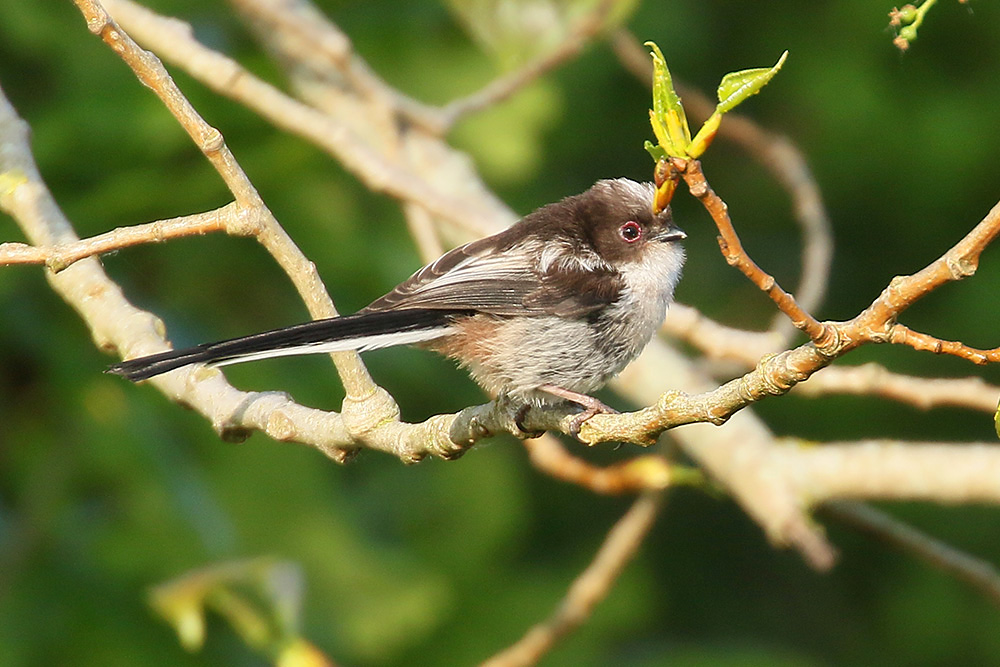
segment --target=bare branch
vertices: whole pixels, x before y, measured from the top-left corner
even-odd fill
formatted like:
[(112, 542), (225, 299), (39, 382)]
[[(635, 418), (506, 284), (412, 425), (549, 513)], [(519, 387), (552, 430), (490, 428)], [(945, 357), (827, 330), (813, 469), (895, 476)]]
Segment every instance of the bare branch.
[(711, 215), (720, 232), (719, 242), (721, 250), (727, 262), (738, 269), (771, 299), (783, 314), (788, 316), (794, 326), (808, 335), (811, 340), (819, 342), (828, 336), (827, 327), (818, 321), (798, 304), (793, 296), (781, 288), (773, 277), (762, 270), (749, 256), (743, 248), (728, 213), (728, 208), (708, 184), (697, 160), (675, 160), (672, 165), (684, 178), (693, 196), (699, 199)]
[(609, 15), (618, 3), (618, 0), (600, 0), (596, 7), (578, 20), (562, 42), (548, 53), (493, 81), (475, 93), (463, 98), (450, 102), (439, 110), (442, 133), (450, 129), (463, 117), (490, 107), (508, 98), (527, 85), (569, 60), (577, 56), (594, 37), (606, 26)]
[(946, 341), (927, 334), (914, 331), (901, 324), (897, 323), (891, 326), (888, 342), (895, 344), (905, 345), (920, 351), (925, 351), (959, 357), (980, 365), (1000, 362), (1000, 347), (987, 350), (977, 349), (956, 341)]
[(603, 495), (618, 495), (640, 491), (660, 490), (679, 483), (705, 482), (699, 473), (677, 465), (658, 455), (640, 456), (619, 464), (606, 467), (599, 467), (570, 454), (554, 436), (547, 434), (539, 438), (523, 440), (533, 466), (555, 478), (578, 485)]
[(771, 455), (772, 462), (797, 489), (799, 497), (810, 504), (833, 498), (847, 498), (928, 500), (951, 503), (1000, 502), (1000, 456), (994, 443), (924, 443), (875, 440), (844, 443), (825, 443), (821, 446), (788, 438)]
[(695, 346), (709, 358), (735, 361), (752, 368), (765, 355), (780, 351), (782, 346), (782, 336), (775, 332), (753, 332), (726, 326), (709, 318), (693, 307), (675, 302), (670, 305), (665, 322), (661, 328), (661, 332)]
[[(798, 396), (817, 397), (833, 394), (874, 395), (912, 405), (922, 409), (944, 406), (960, 407), (991, 413), (995, 412), (1000, 389), (978, 377), (958, 378), (924, 378), (895, 373), (879, 364), (871, 362), (858, 366), (829, 366), (815, 373), (808, 381), (795, 386), (794, 391)], [(752, 369), (764, 355), (774, 354), (780, 349), (780, 335), (775, 332), (755, 332), (732, 328), (711, 320), (690, 306), (674, 303), (670, 308), (661, 332), (693, 345), (709, 358), (736, 362)]]
[[(88, 28), (114, 50), (134, 72), (138, 79), (153, 91), (199, 147), (230, 189), (246, 221), (255, 225), (254, 235), (275, 259), (292, 281), (313, 317), (318, 318), (337, 316), (337, 311), (313, 264), (304, 256), (267, 208), (254, 187), (226, 145), (220, 132), (205, 122), (176, 86), (157, 57), (141, 48), (118, 25), (97, 0), (73, 0), (87, 21)], [(384, 391), (377, 387), (356, 352), (338, 352), (330, 355), (336, 367), (351, 403), (345, 400), (345, 406), (359, 402), (361, 397), (382, 394), (382, 408), (389, 414), (399, 410)]]
[(205, 47), (194, 39), (190, 25), (176, 19), (168, 19), (128, 0), (105, 0), (117, 18), (149, 48), (167, 60), (177, 64), (202, 83), (220, 94), (238, 101), (286, 131), (305, 138), (334, 156), (374, 191), (382, 192), (400, 200), (418, 203), (430, 212), (480, 236), (499, 230), (497, 209), (483, 200), (458, 199), (446, 193), (400, 163), (388, 160), (359, 137), (349, 126), (335, 118), (288, 96), (273, 86), (259, 79), (228, 57)]
[(985, 596), (996, 606), (1000, 606), (1000, 572), (989, 562), (960, 551), (949, 545), (919, 531), (866, 504), (850, 501), (834, 501), (826, 503), (819, 508), (822, 514), (903, 552), (911, 554), (961, 581), (966, 583)]
[(597, 604), (604, 599), (624, 568), (634, 555), (654, 523), (660, 507), (661, 496), (657, 493), (649, 493), (639, 498), (609, 532), (592, 562), (571, 585), (565, 597), (550, 617), (534, 626), (516, 643), (481, 664), (485, 667), (515, 667), (535, 664), (563, 637), (586, 621)]
[(1000, 202), (987, 213), (980, 223), (942, 256), (917, 273), (907, 276), (896, 277), (874, 302), (859, 318), (866, 324), (870, 322), (878, 326), (891, 322), (898, 315), (915, 302), (946, 283), (972, 276), (977, 269), (981, 253), (1000, 233)]
[[(259, 429), (278, 439), (285, 439), (287, 421), (294, 420), (298, 432), (313, 439), (315, 445), (336, 460), (343, 461), (350, 457), (353, 447), (344, 447), (351, 440), (340, 416), (296, 405), (281, 394), (252, 394), (238, 391), (224, 382), (220, 373), (215, 372), (213, 377), (197, 383), (186, 383), (183, 375), (173, 374), (163, 379), (160, 388), (173, 400), (191, 406), (209, 420), (220, 434), (231, 439), (250, 428)], [(134, 307), (126, 301), (119, 287), (108, 278), (97, 259), (86, 258), (58, 273), (46, 272), (46, 277), (55, 292), (76, 309), (91, 331), (98, 347), (107, 350), (123, 348), (146, 351), (163, 347), (163, 325), (157, 318)], [(21, 174), (20, 183), (0, 194), (0, 207), (18, 222), (30, 242), (39, 247), (69, 245), (79, 240), (41, 179), (30, 153), (27, 128), (0, 90), (0, 172)], [(242, 419), (241, 424), (233, 420), (236, 414)]]
[(868, 363), (858, 366), (830, 366), (814, 374), (808, 382), (797, 385), (794, 391), (797, 396), (819, 397), (831, 394), (873, 395), (909, 404), (921, 409), (929, 409), (942, 406), (960, 407), (993, 414), (996, 410), (1000, 387), (988, 383), (979, 377), (957, 378), (923, 378), (894, 373), (877, 363)]
[(218, 209), (202, 213), (116, 229), (94, 237), (52, 247), (39, 247), (16, 243), (0, 243), (0, 267), (15, 264), (42, 264), (56, 273), (82, 259), (142, 244), (157, 243), (180, 237), (199, 235), (220, 231), (227, 231), (232, 234), (244, 233), (245, 221), (240, 217), (238, 204), (232, 203)]

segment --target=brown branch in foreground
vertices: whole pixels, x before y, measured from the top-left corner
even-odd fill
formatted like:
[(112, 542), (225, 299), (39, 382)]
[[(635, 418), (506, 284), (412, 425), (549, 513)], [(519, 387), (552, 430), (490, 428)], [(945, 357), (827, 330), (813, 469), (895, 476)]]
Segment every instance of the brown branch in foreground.
[(959, 357), (980, 365), (1000, 362), (1000, 347), (987, 350), (982, 350), (968, 346), (960, 342), (942, 340), (927, 334), (914, 331), (903, 325), (897, 323), (892, 326), (888, 341), (893, 344), (905, 345), (920, 351), (926, 351)]
[(712, 189), (705, 178), (699, 162), (695, 160), (683, 160), (675, 158), (672, 162), (673, 167), (681, 174), (691, 192), (703, 205), (713, 218), (720, 232), (719, 245), (727, 263), (737, 268), (772, 300), (782, 313), (788, 316), (796, 328), (804, 332), (812, 340), (820, 345), (824, 344), (828, 335), (827, 327), (799, 306), (794, 297), (780, 287), (775, 279), (760, 268), (744, 250), (730, 218), (727, 205)]
[(583, 623), (590, 615), (597, 604), (604, 599), (624, 568), (634, 555), (654, 523), (661, 505), (661, 493), (649, 493), (637, 499), (625, 515), (612, 527), (590, 565), (575, 579), (564, 598), (550, 617), (534, 626), (516, 643), (482, 663), (483, 667), (518, 667), (536, 664), (560, 639)]
[[(916, 301), (944, 283), (973, 275), (983, 250), (1000, 232), (1000, 202), (996, 205), (976, 227), (940, 258), (913, 275), (896, 277), (868, 308), (848, 322), (818, 322), (795, 304), (794, 299), (748, 257), (739, 244), (724, 202), (711, 190), (696, 160), (674, 160), (673, 165), (683, 176), (694, 196), (700, 199), (712, 216), (724, 237), (720, 244), (730, 263), (737, 264), (752, 281), (769, 294), (782, 311), (813, 338), (813, 342), (760, 360), (755, 370), (714, 390), (698, 396), (689, 396), (674, 392), (663, 393), (656, 405), (625, 415), (596, 415), (583, 424), (579, 437), (590, 444), (617, 439), (648, 446), (661, 431), (681, 424), (705, 421), (721, 425), (736, 411), (767, 396), (783, 394), (852, 349), (864, 344), (892, 342), (892, 333), (897, 317)], [(991, 359), (993, 354), (957, 345), (941, 344), (934, 351), (952, 353), (978, 363)], [(930, 337), (921, 337), (921, 349), (925, 349)]]
[[(795, 298), (805, 311), (814, 311), (821, 305), (827, 288), (833, 255), (833, 240), (830, 219), (823, 202), (818, 184), (803, 154), (788, 138), (765, 129), (749, 118), (738, 113), (730, 112), (725, 117), (716, 136), (739, 144), (755, 159), (764, 166), (785, 189), (791, 198), (794, 216), (803, 233), (802, 271), (799, 285), (795, 292)], [(648, 51), (632, 33), (625, 29), (617, 29), (611, 36), (611, 44), (622, 65), (645, 85), (650, 86), (652, 79), (652, 65)], [(715, 102), (695, 88), (674, 81), (690, 117), (704, 121), (715, 109)], [(770, 330), (779, 333), (783, 341), (787, 341), (794, 329), (783, 315), (778, 313)], [(784, 330), (784, 324), (789, 324), (789, 331)]]
[(833, 501), (822, 504), (819, 509), (822, 514), (903, 552), (913, 554), (922, 560), (965, 583), (986, 597), (996, 606), (1000, 607), (1000, 573), (994, 565), (982, 559), (969, 555), (892, 518), (888, 515), (870, 506), (855, 501)]
[[(878, 363), (870, 362), (857, 366), (829, 366), (815, 373), (808, 381), (796, 385), (794, 391), (798, 396), (818, 397), (834, 394), (876, 396), (912, 405), (925, 410), (940, 406), (958, 407), (990, 413), (995, 413), (1000, 386), (991, 385), (979, 377), (955, 378), (926, 378), (894, 373)], [(727, 326), (708, 318), (697, 310), (684, 304), (674, 303), (670, 308), (661, 332), (693, 345), (709, 359), (735, 362), (752, 369), (765, 356), (779, 352), (780, 335), (773, 331), (765, 332), (748, 331)]]

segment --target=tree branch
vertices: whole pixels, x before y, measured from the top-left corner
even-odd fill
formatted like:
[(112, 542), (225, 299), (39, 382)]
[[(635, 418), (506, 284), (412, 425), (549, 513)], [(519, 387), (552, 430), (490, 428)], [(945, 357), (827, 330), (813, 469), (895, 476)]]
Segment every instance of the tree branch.
[(600, 0), (595, 8), (578, 20), (561, 43), (549, 52), (496, 79), (478, 91), (465, 97), (450, 102), (438, 110), (440, 128), (442, 134), (448, 131), (463, 117), (481, 111), (507, 99), (527, 85), (581, 53), (588, 43), (603, 30), (607, 23), (609, 16), (618, 4), (619, 0)]
[(970, 586), (988, 599), (996, 606), (1000, 607), (1000, 574), (994, 565), (982, 559), (969, 555), (894, 519), (885, 513), (865, 504), (851, 501), (836, 501), (826, 503), (820, 507), (822, 514), (850, 527), (904, 553), (909, 553)]
[(520, 640), (483, 663), (483, 667), (516, 667), (536, 664), (559, 640), (585, 622), (599, 602), (604, 599), (622, 571), (635, 554), (657, 518), (662, 499), (659, 493), (650, 493), (639, 497), (625, 515), (612, 527), (592, 562), (572, 583), (566, 595), (549, 618), (533, 626)]
[(235, 202), (217, 209), (202, 213), (116, 229), (90, 238), (50, 247), (41, 247), (18, 243), (0, 243), (0, 266), (19, 264), (41, 264), (55, 273), (82, 259), (119, 250), (137, 245), (163, 242), (171, 239), (222, 231), (235, 235), (247, 235), (245, 220), (239, 213), (239, 207)]
[[(803, 154), (788, 138), (766, 130), (746, 116), (731, 112), (727, 114), (716, 136), (736, 143), (768, 170), (791, 197), (793, 214), (803, 233), (802, 270), (799, 286), (795, 293), (796, 300), (805, 311), (815, 311), (822, 304), (828, 284), (833, 254), (833, 238), (831, 224), (816, 180)], [(652, 65), (648, 52), (634, 35), (624, 28), (612, 32), (611, 44), (622, 65), (648, 87), (652, 79)], [(691, 116), (704, 121), (714, 110), (716, 104), (694, 87), (678, 83), (677, 87)], [(788, 344), (795, 329), (782, 314), (778, 313), (770, 329), (781, 336), (780, 348)]]

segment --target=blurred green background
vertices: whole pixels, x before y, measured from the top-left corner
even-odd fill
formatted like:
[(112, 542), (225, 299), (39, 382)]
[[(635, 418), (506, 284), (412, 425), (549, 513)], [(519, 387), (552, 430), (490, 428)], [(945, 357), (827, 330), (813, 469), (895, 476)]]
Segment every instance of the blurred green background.
[[(203, 420), (146, 388), (101, 373), (112, 360), (95, 349), (79, 319), (48, 288), (38, 267), (0, 270), (0, 665), (265, 664), (226, 625), (213, 620), (204, 651), (190, 655), (145, 603), (148, 587), (197, 567), (267, 553), (299, 564), (305, 578), (303, 632), (339, 662), (360, 665), (466, 665), (508, 645), (549, 612), (630, 500), (600, 497), (538, 474), (513, 439), (485, 442), (456, 462), (428, 461), (412, 468), (370, 452), (343, 468), (311, 450), (255, 435), (241, 445), (221, 443)], [(890, 3), (711, 2), (646, 0), (628, 22), (639, 38), (657, 40), (676, 76), (710, 93), (727, 71), (771, 64), (788, 48), (789, 62), (767, 89), (739, 110), (798, 143), (816, 173), (834, 224), (837, 245), (829, 298), (818, 316), (848, 319), (872, 300), (893, 275), (918, 269), (939, 255), (984, 216), (1000, 194), (1000, 11), (994, 3), (939, 2), (909, 54), (897, 53), (886, 27)], [(830, 575), (811, 572), (796, 554), (776, 551), (735, 505), (682, 489), (674, 493), (641, 553), (587, 625), (556, 648), (544, 665), (1000, 665), (1000, 614), (984, 597), (914, 560), (831, 524), (828, 531), (843, 557)], [(229, 200), (219, 179), (163, 107), (87, 28), (70, 2), (8, 2), (0, 4), (0, 84), (31, 128), (42, 173), (80, 235), (215, 207)], [(519, 213), (578, 191), (603, 177), (648, 178), (648, 90), (620, 67), (607, 45), (598, 45), (497, 108), (463, 122), (451, 137), (471, 154), (487, 182)], [(217, 126), (275, 214), (319, 268), (341, 310), (349, 313), (381, 294), (420, 265), (396, 204), (369, 193), (327, 156), (173, 70), (178, 83), (209, 122)], [(306, 312), (283, 275), (254, 242), (219, 235), (130, 250), (105, 258), (105, 267), (134, 303), (162, 315), (176, 344), (191, 344), (301, 321)], [(472, 91), (498, 73), (500, 60), (483, 51), (443, 3), (385, 0), (319, 2), (384, 78), (422, 100), (439, 103)], [(996, 439), (990, 415), (948, 409), (925, 412), (872, 398), (785, 399), (761, 403), (758, 410), (777, 433), (823, 440), (880, 437), (958, 441)], [(728, 203), (750, 254), (791, 288), (798, 279), (799, 238), (785, 193), (741, 150), (719, 141), (703, 160), (710, 181)], [(765, 326), (774, 309), (720, 258), (706, 213), (682, 194), (674, 209), (690, 238), (688, 267), (677, 297), (726, 323), (749, 328)], [(479, 390), (447, 361), (416, 350), (388, 350), (367, 355), (373, 375), (398, 397), (405, 419), (416, 420), (482, 400)], [(904, 316), (911, 327), (985, 347), (997, 345), (1000, 253), (988, 249), (977, 277), (940, 290)], [(973, 554), (1000, 562), (1000, 511), (992, 507), (940, 507), (900, 503), (885, 509)], [(238, 388), (284, 390), (307, 405), (337, 410), (341, 394), (329, 361), (319, 357), (252, 364), (226, 372)], [(152, 7), (191, 20), (200, 39), (273, 80), (279, 76), (222, 2), (159, 0)], [(1000, 384), (1000, 371), (884, 346), (856, 351), (842, 363), (877, 360), (900, 372), (940, 376), (979, 375)], [(624, 448), (583, 454), (606, 463), (636, 454)], [(0, 215), (0, 240), (24, 240), (11, 220)]]

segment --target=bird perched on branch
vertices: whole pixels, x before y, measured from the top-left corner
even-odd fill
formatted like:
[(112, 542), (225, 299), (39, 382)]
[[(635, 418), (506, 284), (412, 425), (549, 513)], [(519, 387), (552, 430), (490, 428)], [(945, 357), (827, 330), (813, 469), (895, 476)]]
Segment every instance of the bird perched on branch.
[(504, 231), (449, 251), (356, 314), (314, 321), (234, 339), (123, 361), (108, 370), (136, 382), (194, 363), (221, 365), (288, 355), (370, 349), (407, 344), (432, 349), (457, 360), (483, 388), (529, 406), (567, 400), (584, 408), (570, 426), (575, 435), (586, 418), (611, 409), (590, 395), (639, 355), (663, 320), (682, 270), (684, 232), (674, 225), (669, 209), (653, 214), (654, 186), (623, 179), (601, 180), (585, 192), (539, 208)]

